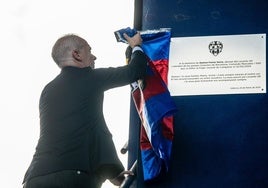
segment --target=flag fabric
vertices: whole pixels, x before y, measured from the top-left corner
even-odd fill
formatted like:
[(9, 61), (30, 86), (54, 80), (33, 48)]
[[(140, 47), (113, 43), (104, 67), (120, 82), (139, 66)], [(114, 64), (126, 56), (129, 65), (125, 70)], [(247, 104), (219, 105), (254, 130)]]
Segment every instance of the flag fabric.
[(170, 29), (161, 29), (157, 30), (150, 30), (141, 32), (143, 43), (142, 47), (147, 56), (150, 58), (153, 63), (153, 64), (159, 73), (165, 83), (167, 84), (168, 70), (168, 64), (169, 54), (170, 42), (171, 34)]
[(152, 180), (160, 175), (160, 173), (168, 171), (172, 147), (172, 143), (174, 135), (173, 126), (173, 116), (177, 109), (175, 104), (171, 97), (167, 87), (168, 59), (169, 55), (170, 33), (169, 29), (152, 30), (141, 32), (141, 35), (143, 40), (142, 49), (148, 57), (148, 64), (145, 78), (134, 83), (132, 83), (132, 97), (141, 121), (140, 146), (144, 181)]

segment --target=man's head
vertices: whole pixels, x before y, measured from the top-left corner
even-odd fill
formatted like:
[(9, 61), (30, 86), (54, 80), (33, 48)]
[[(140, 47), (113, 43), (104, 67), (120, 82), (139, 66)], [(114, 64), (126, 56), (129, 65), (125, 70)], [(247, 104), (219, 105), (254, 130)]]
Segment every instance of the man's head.
[(52, 53), (51, 54), (53, 59), (60, 68), (62, 68), (66, 66), (73, 66), (82, 68), (85, 67), (89, 67), (94, 68), (94, 60), (96, 60), (96, 57), (92, 54), (91, 53), (91, 48), (87, 42), (87, 41), (80, 37), (76, 35), (72, 34), (67, 34), (57, 40), (52, 49)]

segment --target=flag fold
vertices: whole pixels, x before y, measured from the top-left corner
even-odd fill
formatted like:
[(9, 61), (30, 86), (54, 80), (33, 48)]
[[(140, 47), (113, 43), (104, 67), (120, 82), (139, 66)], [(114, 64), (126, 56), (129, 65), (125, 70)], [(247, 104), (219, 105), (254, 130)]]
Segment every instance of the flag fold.
[(171, 36), (170, 29), (161, 29), (159, 30), (150, 30), (141, 32), (141, 36), (143, 40), (142, 48), (148, 58), (148, 64), (145, 78), (131, 84), (132, 88), (132, 97), (141, 121), (140, 146), (144, 181), (152, 180), (160, 175), (160, 173), (168, 171), (172, 147), (172, 143), (174, 135), (173, 124), (173, 116), (177, 109), (176, 105), (171, 97), (167, 87), (168, 61), (169, 56), (170, 36)]

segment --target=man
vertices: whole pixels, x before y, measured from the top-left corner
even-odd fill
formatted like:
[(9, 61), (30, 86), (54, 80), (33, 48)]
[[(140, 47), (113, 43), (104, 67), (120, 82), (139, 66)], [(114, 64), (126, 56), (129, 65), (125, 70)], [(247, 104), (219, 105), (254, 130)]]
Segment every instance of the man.
[(147, 63), (146, 56), (139, 46), (143, 42), (139, 33), (138, 33), (132, 37), (123, 34), (132, 50), (130, 64), (115, 68), (104, 68), (94, 69), (96, 57), (92, 54), (90, 45), (81, 37), (71, 34), (62, 37), (57, 40), (52, 50), (52, 56), (57, 65), (61, 68), (61, 72), (56, 78), (46, 85), (42, 92), (39, 103), (40, 119), (40, 137), (31, 163), (24, 177), (24, 188), (95, 188), (100, 187), (107, 178), (115, 185), (120, 185), (124, 178), (124, 173), (129, 173), (124, 168), (117, 155), (111, 134), (106, 125), (103, 114), (103, 102), (104, 92), (109, 89), (126, 85), (144, 77)]

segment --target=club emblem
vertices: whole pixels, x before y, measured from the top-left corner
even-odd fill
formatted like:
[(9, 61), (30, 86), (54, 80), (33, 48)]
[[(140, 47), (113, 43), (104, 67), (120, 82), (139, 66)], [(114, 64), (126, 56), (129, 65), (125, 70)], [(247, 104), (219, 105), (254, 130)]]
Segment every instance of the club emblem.
[(215, 56), (216, 56), (220, 53), (221, 53), (223, 48), (223, 44), (219, 41), (212, 41), (209, 45), (208, 47), (210, 52), (211, 53)]

